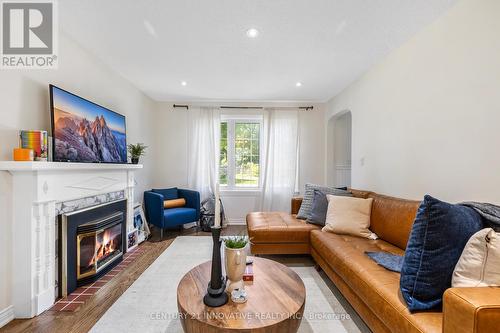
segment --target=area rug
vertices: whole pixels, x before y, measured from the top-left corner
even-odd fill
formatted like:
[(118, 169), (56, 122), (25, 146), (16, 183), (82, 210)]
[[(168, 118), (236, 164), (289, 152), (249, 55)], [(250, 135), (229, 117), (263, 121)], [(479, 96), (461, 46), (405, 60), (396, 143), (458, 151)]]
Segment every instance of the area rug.
[[(210, 259), (211, 255), (211, 237), (189, 236), (182, 236), (177, 238), (125, 292), (100, 319), (90, 331), (95, 333), (120, 332), (152, 332), (157, 333), (170, 332), (179, 333), (183, 332), (181, 324), (177, 314), (176, 292), (179, 281), (191, 268)], [(366, 328), (354, 312), (339, 295), (335, 295), (327, 279), (323, 277), (309, 264), (304, 264), (299, 260), (281, 259), (273, 257), (272, 259), (280, 261), (294, 270), (302, 279), (306, 288), (306, 304), (299, 332), (303, 333), (318, 332), (365, 332)]]

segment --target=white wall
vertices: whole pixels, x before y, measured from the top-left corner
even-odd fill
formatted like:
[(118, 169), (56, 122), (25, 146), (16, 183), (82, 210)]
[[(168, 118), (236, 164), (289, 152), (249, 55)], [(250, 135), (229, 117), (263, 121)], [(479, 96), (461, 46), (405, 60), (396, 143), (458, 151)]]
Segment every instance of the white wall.
[(313, 111), (303, 111), (299, 112), (299, 124), (300, 130), (299, 134), (300, 140), (299, 171), (299, 190), (303, 194), (305, 183), (325, 184), (324, 171), (325, 159), (324, 150), (325, 144), (324, 140), (325, 134), (324, 122), (325, 104), (315, 104)]
[[(0, 140), (0, 160), (12, 160), (12, 148), (18, 147), (18, 130), (23, 129), (33, 129), (50, 130), (50, 121), (48, 83), (51, 83), (109, 108), (126, 116), (127, 136), (127, 143), (143, 142), (150, 146), (149, 153), (143, 160), (145, 168), (137, 173), (138, 193), (151, 185), (153, 165), (152, 161), (154, 146), (152, 130), (153, 121), (152, 116), (155, 103), (122, 77), (112, 71), (70, 39), (63, 34), (60, 34), (60, 45), (59, 66), (58, 70), (3, 70), (0, 75)], [(141, 196), (137, 196), (135, 200), (140, 200)]]
[[(142, 193), (144, 189), (151, 187), (152, 177), (154, 144), (152, 130), (153, 119), (152, 114), (155, 103), (120, 76), (109, 69), (64, 34), (60, 34), (59, 47), (59, 68), (55, 70), (1, 70), (0, 78), (0, 160), (12, 160), (12, 148), (18, 147), (18, 130), (23, 129), (31, 129), (50, 130), (50, 121), (48, 84), (52, 83), (125, 115), (127, 123), (127, 139), (129, 143), (143, 142), (150, 146), (149, 154), (143, 161), (145, 168), (137, 173), (137, 183), (136, 200), (142, 200)], [(9, 282), (11, 237), (6, 225), (9, 203), (5, 200), (10, 187), (10, 177), (5, 173), (0, 173), (0, 246), (0, 312), (10, 304)]]
[[(11, 224), (7, 221), (11, 221), (12, 215), (11, 209), (8, 208), (12, 206), (11, 194), (12, 192), (12, 178), (4, 175), (0, 171), (0, 226), (1, 230), (0, 235), (0, 313), (12, 304), (11, 299), (11, 290), (10, 292), (11, 281), (12, 235), (12, 229)], [(11, 309), (11, 314), (13, 317), (13, 309)], [(0, 324), (2, 321), (0, 315)]]
[[(156, 111), (155, 122), (155, 135), (161, 151), (157, 157), (154, 186), (159, 187), (168, 187), (173, 186), (182, 187), (187, 186), (187, 149), (189, 141), (188, 134), (188, 123), (186, 110), (172, 107), (173, 103), (159, 103)], [(299, 113), (300, 138), (301, 142), (299, 164), (300, 168), (299, 175), (299, 186), (302, 190), (305, 182), (324, 183), (324, 110), (324, 105), (317, 104), (312, 111), (303, 111)], [(260, 210), (260, 192), (230, 193), (221, 193), (229, 223), (243, 223), (247, 213), (253, 211)], [(252, 111), (240, 110), (241, 114), (248, 114)], [(238, 105), (252, 105), (245, 103), (238, 103)], [(275, 104), (269, 105), (264, 104), (264, 106), (279, 106)], [(211, 104), (220, 105), (215, 103)]]
[(326, 121), (333, 115), (344, 110), (352, 110), (353, 166), (352, 182), (354, 187), (402, 197), (420, 199), (426, 193), (451, 201), (474, 200), (500, 203), (498, 192), (500, 181), (500, 155), (498, 151), (500, 140), (500, 18), (500, 0), (463, 0), (442, 17), (419, 33), (328, 103)]

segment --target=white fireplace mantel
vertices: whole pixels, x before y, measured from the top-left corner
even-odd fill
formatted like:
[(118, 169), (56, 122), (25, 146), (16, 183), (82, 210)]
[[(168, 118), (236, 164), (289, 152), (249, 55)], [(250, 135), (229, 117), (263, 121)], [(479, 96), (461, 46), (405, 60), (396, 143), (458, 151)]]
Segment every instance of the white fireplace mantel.
[(0, 161), (0, 170), (3, 171), (15, 172), (30, 171), (60, 171), (83, 170), (127, 170), (142, 169), (142, 164), (124, 164), (102, 163), (82, 163), (60, 162), (56, 162), (16, 161)]
[(9, 222), (12, 233), (11, 283), (12, 303), (16, 318), (31, 318), (50, 308), (54, 303), (55, 298), (56, 246), (56, 218), (62, 203), (97, 197), (122, 191), (127, 202), (127, 229), (131, 230), (133, 223), (134, 171), (141, 169), (143, 165), (123, 164), (109, 164), (46, 162), (28, 162), (0, 161), (0, 172), (6, 172), (11, 181), (9, 212)]

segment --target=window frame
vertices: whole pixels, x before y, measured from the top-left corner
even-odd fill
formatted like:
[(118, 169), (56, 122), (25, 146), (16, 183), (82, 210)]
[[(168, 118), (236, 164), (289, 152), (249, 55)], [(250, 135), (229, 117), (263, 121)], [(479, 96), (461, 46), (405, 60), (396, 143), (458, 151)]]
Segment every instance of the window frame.
[[(260, 191), (262, 188), (262, 164), (263, 140), (264, 136), (263, 117), (262, 115), (221, 115), (220, 123), (227, 122), (227, 159), (228, 163), (227, 168), (227, 185), (220, 184), (220, 189), (224, 191), (242, 191), (240, 192), (249, 191)], [(235, 128), (236, 123), (248, 123), (259, 124), (259, 165), (258, 186), (243, 186), (235, 184), (236, 176), (235, 139)], [(220, 176), (218, 181), (220, 182)]]

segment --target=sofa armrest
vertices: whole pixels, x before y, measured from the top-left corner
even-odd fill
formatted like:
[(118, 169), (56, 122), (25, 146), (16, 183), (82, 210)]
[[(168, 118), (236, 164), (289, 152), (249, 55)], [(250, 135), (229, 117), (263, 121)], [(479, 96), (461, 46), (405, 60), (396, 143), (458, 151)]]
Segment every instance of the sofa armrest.
[(480, 333), (493, 332), (500, 327), (500, 287), (473, 287), (469, 288), (448, 288), (444, 294), (443, 303), (443, 333)]
[(291, 202), (291, 214), (298, 214), (300, 208), (302, 203), (303, 198), (301, 197), (292, 197)]
[(163, 228), (164, 224), (164, 198), (162, 194), (157, 193), (150, 191), (144, 191), (144, 200), (146, 217), (148, 222), (158, 227)]
[(198, 221), (200, 217), (200, 193), (197, 191), (185, 189), (178, 189), (178, 194), (180, 198), (184, 198), (186, 201), (186, 207), (193, 208), (196, 210), (196, 221)]

